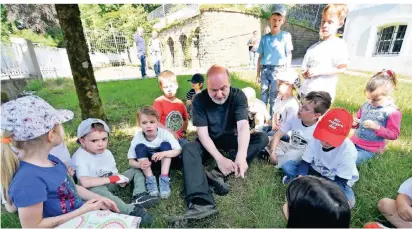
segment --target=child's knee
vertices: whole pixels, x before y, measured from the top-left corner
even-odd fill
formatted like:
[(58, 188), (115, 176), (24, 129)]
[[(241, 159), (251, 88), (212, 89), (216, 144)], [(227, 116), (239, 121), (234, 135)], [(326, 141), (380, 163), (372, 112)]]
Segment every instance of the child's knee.
[(138, 144), (137, 146), (136, 144), (135, 151), (136, 155), (136, 159), (147, 158), (149, 153), (149, 150), (147, 146), (143, 144)]
[(390, 213), (394, 210), (392, 209), (396, 209), (396, 207), (395, 200), (388, 198), (382, 198), (378, 203), (378, 208), (381, 213)]
[(162, 142), (160, 145), (160, 152), (171, 150), (172, 150), (171, 144), (168, 142)]

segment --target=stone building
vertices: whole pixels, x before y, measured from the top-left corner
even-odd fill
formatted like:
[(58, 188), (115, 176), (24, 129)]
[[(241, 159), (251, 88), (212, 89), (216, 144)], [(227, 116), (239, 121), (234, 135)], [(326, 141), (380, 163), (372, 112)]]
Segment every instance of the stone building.
[[(163, 66), (166, 68), (182, 68), (186, 67), (193, 68), (207, 68), (214, 64), (221, 64), (230, 67), (239, 67), (248, 65), (249, 57), (247, 43), (251, 36), (253, 31), (257, 30), (259, 38), (264, 34), (265, 28), (270, 22), (266, 19), (262, 19), (250, 14), (228, 10), (202, 10), (198, 15), (182, 21), (173, 23), (174, 25), (163, 28), (159, 33), (159, 37), (162, 41), (163, 45)], [(319, 37), (317, 30), (286, 22), (281, 29), (291, 33), (294, 47), (292, 54), (294, 58), (302, 58), (309, 46), (318, 41)]]

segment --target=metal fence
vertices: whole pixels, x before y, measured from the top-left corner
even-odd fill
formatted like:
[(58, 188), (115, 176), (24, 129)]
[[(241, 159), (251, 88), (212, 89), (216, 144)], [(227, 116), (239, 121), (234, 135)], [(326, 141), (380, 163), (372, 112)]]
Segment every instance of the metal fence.
[[(163, 5), (159, 7), (150, 13), (148, 15), (148, 20), (150, 21), (167, 17), (168, 16), (179, 11), (184, 10), (196, 13), (197, 15), (200, 11), (200, 5), (198, 4), (163, 4)], [(185, 18), (181, 18), (179, 19), (183, 19)]]
[(29, 77), (29, 72), (28, 67), (24, 60), (23, 51), (21, 45), (12, 43), (10, 44), (5, 44), (1, 43), (1, 79), (4, 79), (14, 77)]

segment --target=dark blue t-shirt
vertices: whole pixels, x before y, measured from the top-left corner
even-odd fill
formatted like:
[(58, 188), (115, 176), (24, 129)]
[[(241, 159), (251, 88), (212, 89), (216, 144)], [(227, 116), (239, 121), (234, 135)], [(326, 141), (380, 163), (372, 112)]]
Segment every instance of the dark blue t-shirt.
[(17, 208), (26, 207), (43, 202), (43, 218), (62, 215), (77, 209), (83, 205), (83, 202), (77, 194), (74, 183), (71, 176), (68, 173), (65, 164), (55, 156), (49, 154), (48, 159), (56, 165), (52, 167), (40, 167), (36, 165), (22, 161), (20, 161), (20, 165), (11, 183), (9, 190), (9, 196)]

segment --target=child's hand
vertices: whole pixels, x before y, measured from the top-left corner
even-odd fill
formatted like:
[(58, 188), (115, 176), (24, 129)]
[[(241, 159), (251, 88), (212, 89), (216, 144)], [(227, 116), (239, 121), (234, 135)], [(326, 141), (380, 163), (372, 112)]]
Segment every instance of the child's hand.
[(359, 119), (355, 116), (354, 115), (353, 120), (352, 126), (356, 126), (359, 125), (360, 121), (360, 119)]
[(72, 177), (74, 175), (75, 171), (71, 166), (67, 166), (67, 171)]
[(278, 165), (277, 158), (276, 154), (274, 150), (271, 150), (269, 157), (271, 163), (275, 165), (277, 165), (277, 163)]
[(363, 122), (363, 127), (369, 129), (375, 130), (379, 130), (380, 129), (380, 125), (379, 125), (375, 122), (371, 120), (367, 120)]
[(129, 182), (129, 179), (125, 176), (120, 174), (116, 175), (121, 179), (115, 183), (117, 184), (121, 187), (125, 187)]
[(151, 167), (151, 162), (148, 160), (139, 160), (140, 166), (142, 170), (147, 169)]
[(302, 73), (303, 78), (306, 79), (310, 78), (308, 73), (308, 69), (305, 69)]
[(103, 204), (102, 200), (99, 199), (101, 198), (94, 198), (85, 202), (80, 208), (81, 211), (85, 213), (96, 210), (100, 210), (103, 206)]
[(119, 213), (120, 211), (117, 206), (115, 202), (105, 197), (101, 196), (97, 198), (102, 202), (102, 209), (107, 210), (111, 210), (115, 212)]
[(408, 204), (404, 204), (400, 206), (398, 206), (398, 214), (401, 219), (408, 222), (412, 222), (412, 207), (407, 205)]
[(159, 161), (161, 161), (165, 156), (163, 152), (158, 152), (154, 154), (153, 155), (151, 159), (156, 162)]
[(272, 125), (272, 131), (276, 131), (279, 130), (280, 126), (278, 123), (276, 123)]

